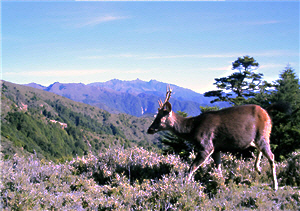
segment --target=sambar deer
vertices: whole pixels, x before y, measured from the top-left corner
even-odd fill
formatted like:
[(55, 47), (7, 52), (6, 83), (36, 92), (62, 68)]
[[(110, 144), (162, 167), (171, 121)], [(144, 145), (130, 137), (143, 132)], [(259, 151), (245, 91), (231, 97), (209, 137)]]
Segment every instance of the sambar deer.
[(260, 174), (260, 167), (259, 165), (262, 154), (266, 156), (270, 164), (273, 180), (273, 187), (276, 191), (278, 188), (278, 184), (276, 174), (276, 167), (273, 154), (270, 148), (269, 139), (272, 125), (271, 120), (266, 110), (257, 105), (245, 105), (226, 108), (216, 111), (205, 112), (195, 117), (183, 117), (172, 111), (172, 107), (169, 101), (172, 91), (169, 85), (167, 89), (166, 97), (164, 103), (159, 99), (159, 108), (156, 117), (147, 132), (153, 134), (160, 131), (167, 130), (172, 132), (176, 135), (188, 141), (195, 146), (196, 157), (189, 169), (188, 179), (191, 180), (195, 171), (201, 166), (202, 166), (209, 157), (211, 155), (218, 169), (220, 169), (221, 161), (221, 156), (220, 152), (240, 151), (254, 145), (258, 150), (258, 152), (255, 163), (255, 168)]

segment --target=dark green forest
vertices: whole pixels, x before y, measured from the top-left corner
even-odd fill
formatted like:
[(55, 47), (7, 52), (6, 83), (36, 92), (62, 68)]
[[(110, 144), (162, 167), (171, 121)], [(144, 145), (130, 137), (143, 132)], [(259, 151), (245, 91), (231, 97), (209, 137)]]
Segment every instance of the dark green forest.
[[(75, 156), (80, 156), (88, 154), (90, 152), (96, 153), (109, 147), (117, 144), (124, 147), (141, 146), (148, 148), (153, 145), (153, 137), (149, 136), (144, 132), (146, 127), (151, 122), (151, 118), (139, 118), (123, 114), (111, 114), (106, 111), (81, 103), (77, 103), (68, 99), (48, 92), (6, 82), (2, 82), (2, 100), (1, 131), (2, 141), (6, 147), (2, 147), (2, 151), (6, 154), (12, 150), (8, 148), (20, 149), (32, 153), (36, 153), (40, 156), (49, 159), (70, 159)], [(68, 126), (64, 129), (59, 123), (63, 123)], [(53, 124), (51, 121), (57, 121)]]

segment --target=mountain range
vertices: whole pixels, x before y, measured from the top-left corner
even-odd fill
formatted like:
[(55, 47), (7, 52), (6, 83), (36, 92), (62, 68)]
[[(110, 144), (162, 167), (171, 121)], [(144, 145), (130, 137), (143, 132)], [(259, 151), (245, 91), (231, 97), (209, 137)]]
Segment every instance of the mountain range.
[[(130, 81), (124, 81), (115, 79), (105, 82), (99, 82), (91, 83), (86, 85), (81, 83), (63, 83), (55, 82), (47, 87), (34, 83), (26, 84), (24, 85), (50, 92), (63, 96), (75, 101), (85, 103), (102, 109), (112, 113), (124, 113), (139, 117), (144, 115), (148, 115), (156, 113), (158, 106), (157, 100), (165, 98), (166, 88), (168, 84), (154, 80), (148, 82), (138, 79)], [(200, 115), (200, 106), (209, 105), (212, 98), (203, 97), (204, 95), (193, 91), (189, 89), (183, 88), (172, 84), (170, 85), (174, 92), (170, 100), (174, 111), (182, 111), (191, 116)], [(214, 103), (221, 107), (229, 106), (225, 103), (221, 102), (222, 103)]]

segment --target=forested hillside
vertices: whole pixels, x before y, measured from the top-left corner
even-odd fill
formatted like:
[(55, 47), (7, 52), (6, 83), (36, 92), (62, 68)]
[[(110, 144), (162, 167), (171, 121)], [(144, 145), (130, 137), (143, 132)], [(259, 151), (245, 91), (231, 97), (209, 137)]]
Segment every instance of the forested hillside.
[(66, 158), (86, 154), (90, 152), (97, 152), (112, 145), (117, 145), (124, 146), (125, 148), (133, 146), (142, 146), (146, 148), (153, 148), (153, 144), (156, 140), (158, 136), (151, 136), (146, 133), (147, 128), (151, 122), (153, 118), (139, 118), (124, 114), (111, 114), (106, 111), (100, 109), (86, 104), (75, 102), (71, 100), (46, 91), (2, 81), (2, 85), (1, 108), (2, 112), (1, 117), (1, 125), (2, 151), (6, 154), (11, 154), (20, 149), (33, 153), (34, 152), (49, 159)]

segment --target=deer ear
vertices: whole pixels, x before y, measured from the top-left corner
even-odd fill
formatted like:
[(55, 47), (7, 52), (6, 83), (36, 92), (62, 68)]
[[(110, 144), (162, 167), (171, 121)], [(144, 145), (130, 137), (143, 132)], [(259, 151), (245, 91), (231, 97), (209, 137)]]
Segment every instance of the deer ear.
[(168, 102), (166, 102), (165, 105), (166, 110), (169, 112), (171, 112), (172, 108), (171, 104)]

